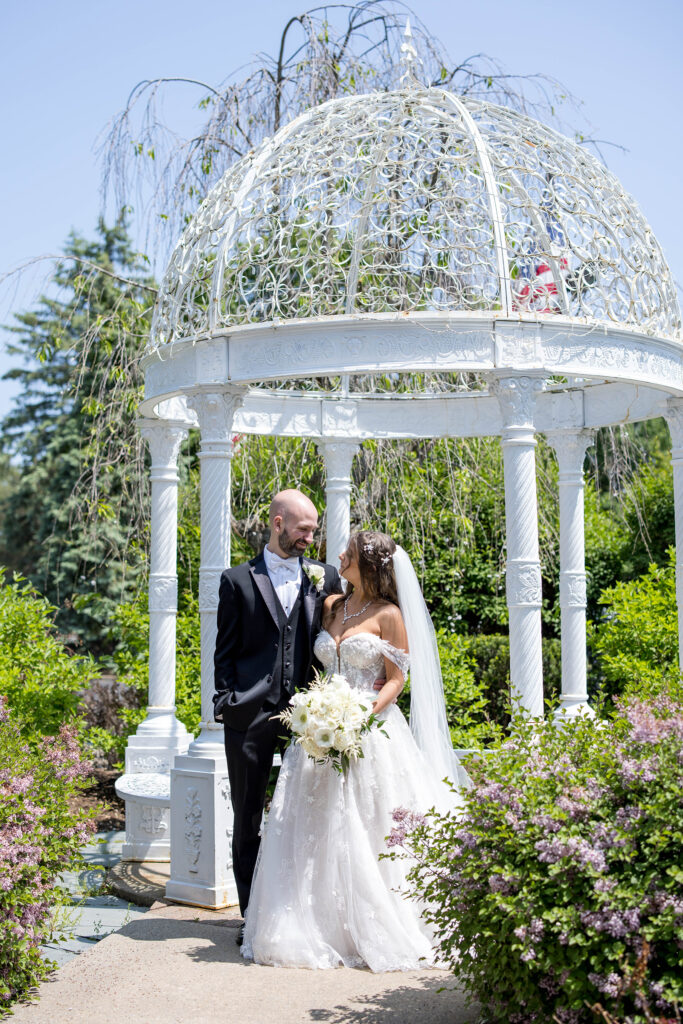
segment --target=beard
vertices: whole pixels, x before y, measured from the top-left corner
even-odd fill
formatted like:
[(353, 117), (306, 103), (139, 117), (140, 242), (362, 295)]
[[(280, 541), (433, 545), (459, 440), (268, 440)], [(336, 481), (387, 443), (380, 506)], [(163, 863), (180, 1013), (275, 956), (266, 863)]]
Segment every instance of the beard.
[(302, 555), (308, 546), (306, 542), (300, 539), (296, 539), (291, 536), (283, 526), (278, 538), (278, 545), (283, 552), (290, 557)]

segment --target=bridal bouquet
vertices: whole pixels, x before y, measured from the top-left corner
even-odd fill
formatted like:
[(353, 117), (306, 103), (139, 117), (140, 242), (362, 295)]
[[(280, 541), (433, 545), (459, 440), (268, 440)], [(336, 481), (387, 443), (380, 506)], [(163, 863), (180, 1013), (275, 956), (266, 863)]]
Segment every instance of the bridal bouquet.
[(316, 763), (325, 764), (330, 763), (336, 771), (343, 773), (352, 761), (363, 756), (361, 737), (373, 727), (380, 727), (379, 719), (372, 713), (367, 705), (361, 702), (344, 677), (339, 674), (317, 674), (309, 689), (295, 693), (289, 707), (277, 716), (293, 733), (294, 739)]

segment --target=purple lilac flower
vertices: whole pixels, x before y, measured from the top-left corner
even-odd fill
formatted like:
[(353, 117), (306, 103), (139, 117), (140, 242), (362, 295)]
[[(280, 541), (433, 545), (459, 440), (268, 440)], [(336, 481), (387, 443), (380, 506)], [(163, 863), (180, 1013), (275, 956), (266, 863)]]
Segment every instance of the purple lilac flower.
[(616, 973), (611, 973), (605, 976), (595, 973), (588, 973), (588, 980), (603, 994), (616, 999), (620, 994), (621, 990), (622, 980)]

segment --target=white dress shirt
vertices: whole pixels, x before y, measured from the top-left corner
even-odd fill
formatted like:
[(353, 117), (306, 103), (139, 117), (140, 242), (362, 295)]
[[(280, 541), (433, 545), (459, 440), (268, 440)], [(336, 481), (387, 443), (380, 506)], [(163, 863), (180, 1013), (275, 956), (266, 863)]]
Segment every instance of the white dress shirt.
[(298, 556), (294, 556), (284, 559), (266, 547), (263, 552), (267, 571), (286, 616), (289, 617), (300, 590), (302, 581), (302, 573), (301, 562)]

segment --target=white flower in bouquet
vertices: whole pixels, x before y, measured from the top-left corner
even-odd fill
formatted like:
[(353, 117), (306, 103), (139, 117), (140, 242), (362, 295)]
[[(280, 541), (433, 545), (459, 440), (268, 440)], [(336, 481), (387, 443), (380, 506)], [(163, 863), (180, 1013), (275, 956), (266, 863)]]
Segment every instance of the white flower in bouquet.
[(316, 761), (321, 761), (325, 759), (329, 753), (329, 749), (325, 749), (318, 746), (310, 736), (302, 736), (300, 740), (298, 741), (308, 755), (310, 757)]
[(332, 675), (320, 675), (316, 673), (316, 678), (308, 691), (300, 691), (295, 694), (289, 707), (278, 716), (283, 723), (290, 727), (297, 743), (301, 745), (306, 753), (318, 763), (330, 763), (335, 770), (342, 772), (346, 770), (352, 760), (363, 756), (361, 739), (363, 734), (379, 724), (366, 703), (362, 702), (343, 676), (337, 673)]
[(318, 746), (327, 750), (334, 745), (335, 730), (329, 726), (323, 726), (317, 729), (313, 737), (314, 741)]
[(292, 715), (290, 724), (292, 731), (298, 734), (304, 733), (310, 717), (309, 709), (304, 704), (300, 704), (292, 709), (291, 715)]

